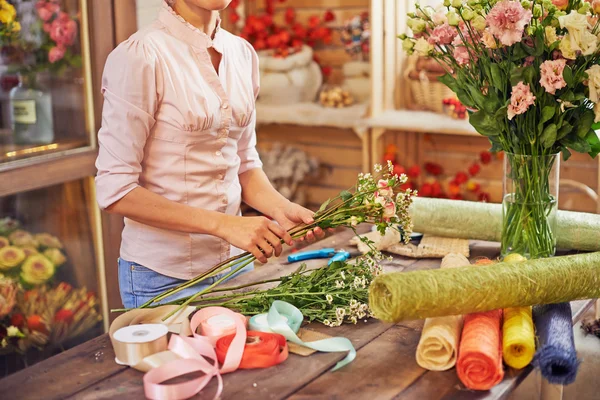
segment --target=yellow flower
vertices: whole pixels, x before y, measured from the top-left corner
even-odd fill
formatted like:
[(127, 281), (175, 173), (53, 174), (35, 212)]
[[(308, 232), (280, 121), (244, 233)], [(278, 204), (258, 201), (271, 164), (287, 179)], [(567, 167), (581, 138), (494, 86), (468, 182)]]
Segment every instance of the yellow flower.
[(43, 248), (53, 248), (62, 249), (63, 245), (62, 244), (58, 238), (47, 233), (43, 233), (35, 235), (35, 241)]
[(17, 247), (11, 246), (7, 246), (0, 249), (0, 270), (8, 270), (16, 267), (24, 261), (26, 257), (25, 252), (21, 249)]
[(0, 21), (4, 24), (8, 24), (14, 21), (14, 20), (16, 16), (16, 11), (13, 5), (10, 4), (4, 1), (4, 2), (0, 3)]
[(21, 26), (20, 22), (16, 21), (12, 23), (12, 32), (20, 32), (21, 30)]
[(43, 254), (47, 258), (57, 267), (59, 267), (64, 264), (67, 260), (65, 256), (59, 249), (55, 248), (50, 248), (46, 250), (45, 250)]
[(55, 274), (55, 268), (51, 261), (39, 254), (28, 257), (22, 266), (21, 275), (22, 280), (27, 284), (36, 285), (42, 284), (49, 280)]
[(563, 57), (567, 59), (574, 60), (575, 60), (577, 55), (576, 54), (575, 50), (572, 48), (570, 34), (566, 34), (560, 42), (559, 46), (559, 50), (560, 50)]
[(547, 46), (549, 46), (558, 40), (558, 39), (555, 28), (551, 26), (546, 26), (545, 29), (545, 41)]

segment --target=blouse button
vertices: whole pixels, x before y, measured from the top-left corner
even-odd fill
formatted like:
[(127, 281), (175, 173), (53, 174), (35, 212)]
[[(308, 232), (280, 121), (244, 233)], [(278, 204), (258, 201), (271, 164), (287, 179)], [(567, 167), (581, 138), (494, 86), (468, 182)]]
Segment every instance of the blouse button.
[(218, 180), (223, 180), (224, 176), (223, 174), (220, 174), (217, 176)]
[(220, 156), (222, 155), (221, 151), (217, 151), (216, 150), (215, 155), (219, 157)]
[(230, 105), (226, 102), (224, 102), (221, 107), (223, 108), (221, 109), (227, 109), (229, 106)]

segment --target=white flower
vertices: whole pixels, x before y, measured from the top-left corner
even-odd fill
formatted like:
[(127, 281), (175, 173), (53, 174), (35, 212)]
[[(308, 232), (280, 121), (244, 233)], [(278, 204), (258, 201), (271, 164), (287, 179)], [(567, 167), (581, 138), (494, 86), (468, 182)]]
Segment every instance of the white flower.
[(356, 316), (352, 316), (350, 319), (350, 320), (353, 324), (357, 324), (357, 318)]
[(576, 53), (571, 44), (570, 34), (566, 34), (560, 42), (559, 45), (559, 50), (560, 50), (563, 57), (567, 59), (574, 60), (576, 59)]
[(376, 196), (374, 200), (374, 204), (377, 204), (381, 206), (382, 207), (384, 207), (387, 202), (386, 198), (381, 196)]
[(546, 26), (545, 29), (545, 41), (547, 46), (549, 46), (558, 40), (558, 38), (556, 34), (556, 30), (554, 27), (550, 26)]
[(434, 48), (433, 45), (428, 42), (426, 38), (420, 37), (416, 42), (414, 49), (419, 55), (424, 56), (428, 56), (432, 52)]
[(595, 64), (585, 71), (588, 74), (589, 98), (592, 102), (597, 103), (600, 99), (600, 65)]
[(326, 297), (327, 302), (330, 304), (332, 304), (333, 300), (333, 297), (329, 294), (327, 294)]
[(3, 338), (0, 344), (1, 347), (4, 348), (8, 346), (8, 342), (6, 338)]
[(337, 279), (335, 283), (337, 289), (338, 288), (343, 288), (345, 287), (345, 283), (342, 281), (337, 281)]
[(381, 172), (383, 168), (382, 165), (378, 164), (376, 166), (375, 164), (374, 171), (377, 173)]
[(378, 181), (377, 185), (378, 187), (377, 196), (381, 196), (387, 198), (392, 198), (393, 194), (393, 190), (389, 185), (388, 181), (383, 179), (382, 179)]
[(567, 45), (562, 43), (568, 40), (570, 41), (570, 48), (574, 51), (580, 50), (583, 55), (589, 55), (595, 52), (597, 45), (597, 39), (595, 35), (590, 32), (586, 15), (579, 14), (579, 13), (573, 9), (569, 15), (561, 16), (558, 18), (561, 28), (566, 28), (568, 32), (561, 42), (561, 53), (562, 51), (565, 58), (575, 59), (566, 56), (564, 53), (563, 48), (568, 49)]
[(9, 326), (7, 329), (7, 336), (10, 337), (15, 337), (19, 336), (21, 332), (20, 331), (18, 327), (14, 326)]
[(340, 274), (343, 280), (344, 278), (345, 280), (345, 272), (343, 271), (341, 271)]
[(351, 299), (350, 303), (349, 304), (351, 309), (354, 309), (358, 307), (359, 305), (359, 304), (355, 299)]
[(345, 315), (345, 309), (343, 308), (336, 308), (336, 316), (339, 318), (343, 318)]
[(327, 326), (331, 326), (331, 322), (330, 321), (326, 319), (326, 320), (323, 321), (323, 324)]
[(352, 216), (350, 219), (350, 224), (352, 227), (356, 227), (359, 223), (359, 219), (355, 216)]
[(386, 218), (393, 218), (396, 214), (396, 206), (394, 202), (392, 201), (388, 201), (384, 206), (383, 217)]

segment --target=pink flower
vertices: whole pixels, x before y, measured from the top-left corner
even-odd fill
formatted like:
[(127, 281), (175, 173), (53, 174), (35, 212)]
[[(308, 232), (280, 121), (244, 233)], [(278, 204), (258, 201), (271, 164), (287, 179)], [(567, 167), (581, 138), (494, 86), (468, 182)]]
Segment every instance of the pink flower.
[(532, 17), (532, 11), (524, 9), (520, 2), (507, 0), (503, 0), (495, 5), (490, 11), (486, 18), (491, 33), (505, 46), (510, 46), (521, 41), (525, 26), (529, 24)]
[(457, 62), (460, 66), (463, 66), (469, 64), (470, 60), (470, 55), (466, 47), (464, 46), (457, 46), (454, 51), (454, 57)]
[(393, 189), (389, 187), (387, 180), (378, 180), (378, 187), (379, 189), (375, 196), (380, 196), (386, 198), (391, 198), (393, 195)]
[(76, 22), (69, 17), (65, 12), (61, 12), (58, 18), (53, 21), (51, 25), (49, 34), (52, 40), (56, 42), (60, 46), (70, 46), (74, 43), (77, 31), (77, 26)]
[(540, 68), (541, 74), (540, 84), (545, 88), (546, 92), (554, 95), (557, 92), (555, 91), (563, 88), (567, 85), (563, 77), (563, 71), (565, 67), (566, 63), (566, 59), (559, 59), (555, 60), (548, 60), (541, 64)]
[(49, 58), (50, 63), (54, 63), (63, 59), (65, 54), (66, 50), (64, 47), (60, 46), (56, 46), (52, 48), (51, 48), (48, 55), (48, 60)]
[(396, 215), (396, 206), (394, 202), (390, 201), (386, 203), (384, 207), (383, 214), (384, 219), (388, 220), (392, 218)]
[(59, 12), (60, 8), (59, 4), (49, 1), (41, 0), (36, 3), (35, 6), (39, 16), (42, 21), (47, 22), (51, 20), (54, 16), (56, 14)]
[(52, 24), (50, 23), (44, 23), (43, 26), (44, 33), (45, 32), (49, 34), (52, 28)]
[(567, 9), (569, 4), (569, 0), (552, 0), (552, 4), (558, 8), (560, 10), (565, 10)]
[(428, 39), (430, 44), (439, 45), (448, 45), (452, 43), (457, 34), (457, 32), (455, 28), (446, 23), (436, 27), (433, 31)]
[(509, 120), (513, 119), (515, 115), (519, 115), (525, 113), (530, 106), (534, 104), (535, 98), (532, 93), (528, 85), (525, 85), (522, 81), (512, 88), (511, 103), (508, 107), (507, 113)]

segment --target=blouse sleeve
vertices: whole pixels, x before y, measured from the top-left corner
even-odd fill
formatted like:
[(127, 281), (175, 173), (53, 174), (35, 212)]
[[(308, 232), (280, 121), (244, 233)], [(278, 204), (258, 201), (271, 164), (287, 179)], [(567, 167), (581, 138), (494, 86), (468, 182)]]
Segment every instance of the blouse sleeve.
[(155, 122), (154, 116), (158, 105), (156, 58), (151, 49), (139, 41), (130, 39), (120, 45), (110, 54), (106, 63), (102, 80), (102, 91), (104, 98), (101, 129), (98, 134), (99, 150), (96, 166), (98, 171), (96, 177), (97, 199), (100, 208), (105, 209), (139, 186), (139, 178), (146, 140)]
[[(256, 110), (254, 109), (250, 122), (244, 129), (238, 142), (238, 155), (241, 162), (239, 172), (240, 175), (249, 170), (262, 167), (262, 163), (256, 148), (257, 139), (256, 138)], [(249, 53), (252, 64), (252, 79), (254, 94), (254, 100), (255, 102), (259, 92), (259, 73), (258, 56), (255, 50), (248, 42), (244, 41), (245, 46), (244, 50)]]

